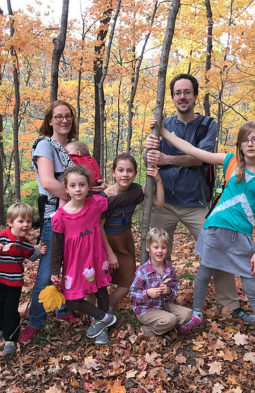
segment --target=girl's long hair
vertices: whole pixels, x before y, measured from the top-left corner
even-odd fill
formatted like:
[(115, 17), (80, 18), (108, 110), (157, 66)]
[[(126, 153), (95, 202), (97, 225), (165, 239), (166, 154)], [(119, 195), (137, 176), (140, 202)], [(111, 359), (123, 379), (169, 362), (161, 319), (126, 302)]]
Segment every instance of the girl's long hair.
[(236, 155), (238, 163), (238, 166), (236, 170), (236, 174), (237, 180), (236, 178), (236, 183), (240, 183), (244, 177), (245, 175), (245, 165), (246, 167), (245, 157), (243, 152), (241, 148), (241, 144), (243, 140), (247, 138), (252, 131), (255, 131), (255, 122), (250, 121), (241, 126), (238, 133), (236, 145)]
[(57, 106), (63, 105), (67, 107), (69, 109), (72, 116), (72, 126), (70, 131), (67, 137), (67, 142), (69, 142), (77, 136), (76, 115), (75, 110), (72, 105), (66, 102), (67, 101), (58, 100), (53, 102), (52, 102), (46, 109), (43, 121), (41, 126), (39, 130), (39, 135), (42, 136), (46, 136), (51, 137), (53, 134), (53, 127), (49, 125), (50, 120), (52, 117), (54, 108), (59, 107)]

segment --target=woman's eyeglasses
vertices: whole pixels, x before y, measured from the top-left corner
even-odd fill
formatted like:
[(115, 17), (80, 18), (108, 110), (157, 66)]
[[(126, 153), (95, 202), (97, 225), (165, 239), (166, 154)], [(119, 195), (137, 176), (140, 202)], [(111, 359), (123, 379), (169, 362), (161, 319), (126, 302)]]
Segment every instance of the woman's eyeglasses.
[(65, 120), (70, 121), (72, 121), (73, 117), (71, 114), (68, 114), (64, 116), (62, 115), (51, 116), (56, 120), (56, 121), (61, 122), (65, 119)]

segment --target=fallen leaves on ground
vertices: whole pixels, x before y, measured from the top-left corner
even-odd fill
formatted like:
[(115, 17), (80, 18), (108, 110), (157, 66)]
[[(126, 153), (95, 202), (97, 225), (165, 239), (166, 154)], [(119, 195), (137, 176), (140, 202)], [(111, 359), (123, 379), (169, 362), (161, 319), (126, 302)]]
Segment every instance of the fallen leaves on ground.
[[(210, 283), (205, 309), (205, 327), (183, 336), (175, 330), (165, 337), (145, 337), (140, 330), (140, 325), (132, 312), (129, 299), (125, 298), (115, 311), (118, 319), (117, 325), (110, 329), (110, 346), (97, 345), (85, 335), (89, 322), (86, 316), (81, 316), (79, 323), (70, 325), (55, 319), (54, 314), (49, 312), (46, 325), (35, 339), (25, 346), (18, 345), (16, 358), (0, 359), (0, 391), (11, 393), (27, 393), (31, 392), (54, 393), (170, 393), (255, 393), (255, 376), (254, 372), (255, 356), (254, 348), (255, 342), (254, 332), (255, 326), (250, 326), (237, 319), (233, 319), (230, 311), (226, 308), (222, 309), (216, 305), (213, 284)], [(173, 258), (173, 264), (180, 278), (178, 303), (191, 307), (193, 296), (193, 281), (200, 261), (194, 253), (194, 241), (185, 232), (175, 235)], [(25, 280), (20, 307), (23, 327), (26, 325), (31, 292), (36, 275), (38, 263), (28, 262), (25, 269)], [(243, 308), (249, 310), (249, 305), (241, 287), (241, 282), (237, 278), (237, 285)], [(140, 233), (135, 233), (136, 249), (139, 249)]]

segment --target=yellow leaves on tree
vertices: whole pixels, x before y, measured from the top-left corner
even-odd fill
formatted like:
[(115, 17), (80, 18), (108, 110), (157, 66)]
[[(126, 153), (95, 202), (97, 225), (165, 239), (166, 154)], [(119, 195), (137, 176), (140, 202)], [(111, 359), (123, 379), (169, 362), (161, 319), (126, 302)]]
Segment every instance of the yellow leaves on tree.
[(45, 310), (47, 312), (53, 311), (62, 306), (63, 303), (64, 305), (66, 301), (64, 295), (59, 291), (57, 289), (54, 285), (50, 285), (45, 288), (40, 292), (39, 297), (39, 302), (42, 303)]

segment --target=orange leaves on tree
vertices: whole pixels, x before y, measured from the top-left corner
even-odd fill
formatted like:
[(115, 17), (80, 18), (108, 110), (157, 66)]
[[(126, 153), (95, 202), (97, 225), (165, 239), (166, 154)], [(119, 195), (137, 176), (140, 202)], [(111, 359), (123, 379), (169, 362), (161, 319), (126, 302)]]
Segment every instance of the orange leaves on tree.
[[(29, 172), (27, 171), (20, 174), (20, 179), (23, 181), (30, 180), (32, 176), (33, 179), (35, 177), (33, 171), (32, 174), (30, 170)], [(32, 191), (31, 190), (27, 190), (27, 195), (31, 194)], [(28, 155), (31, 156), (31, 155), (32, 154)]]

